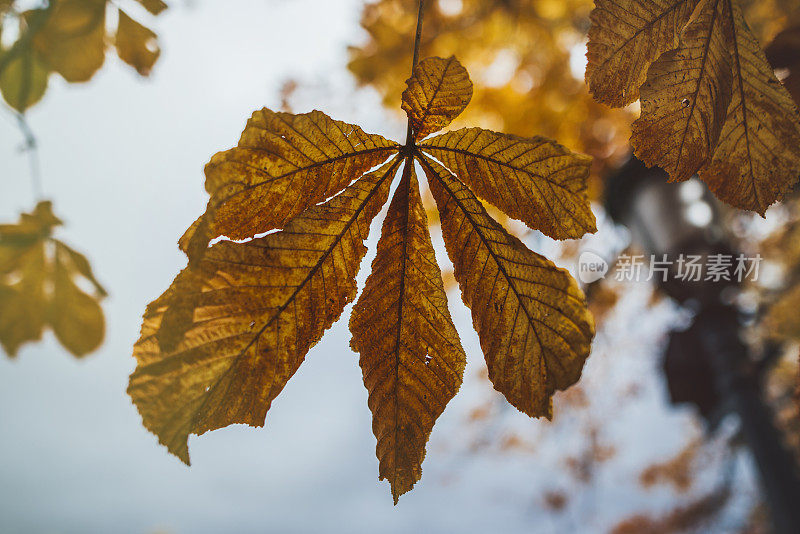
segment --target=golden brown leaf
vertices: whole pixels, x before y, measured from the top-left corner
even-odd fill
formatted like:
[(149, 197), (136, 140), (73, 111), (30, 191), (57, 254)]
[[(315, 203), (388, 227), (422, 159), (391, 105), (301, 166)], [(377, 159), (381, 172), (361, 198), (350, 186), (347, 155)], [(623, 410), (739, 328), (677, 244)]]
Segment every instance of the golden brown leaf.
[(119, 9), (119, 19), (115, 41), (116, 47), (120, 58), (127, 63), (135, 68), (140, 75), (147, 76), (161, 53), (156, 41), (156, 34), (131, 18), (123, 11)]
[(466, 69), (452, 56), (446, 59), (436, 57), (426, 58), (415, 67), (413, 76), (406, 81), (407, 87), (402, 96), (402, 108), (406, 111), (416, 139), (420, 139), (445, 127), (465, 109), (471, 98), (473, 90), (472, 83)]
[(728, 6), (725, 0), (702, 0), (697, 12), (682, 33), (679, 48), (665, 53), (649, 67), (646, 83), (640, 89), (642, 110), (640, 118), (633, 124), (631, 143), (642, 161), (649, 166), (659, 166), (669, 173), (671, 180), (681, 181), (690, 178), (710, 159), (720, 135), (731, 94), (731, 64), (726, 39), (730, 32), (730, 18), (726, 12)]
[(698, 0), (595, 0), (595, 8), (590, 15), (591, 23), (587, 53), (586, 81), (590, 91), (596, 100), (615, 107), (620, 107), (635, 101), (639, 98), (639, 89), (645, 80), (651, 63), (664, 53), (677, 47), (681, 29), (687, 22)]
[(733, 73), (732, 96), (724, 125), (709, 167), (701, 171), (700, 176), (720, 199), (736, 207), (755, 211), (761, 214), (774, 202), (781, 199), (796, 182), (800, 172), (800, 115), (790, 95), (777, 79), (757, 41), (748, 28), (738, 3), (729, 7), (733, 18), (731, 44), (728, 48), (732, 57)]
[(586, 192), (586, 184), (592, 158), (571, 152), (563, 146), (543, 137), (523, 138), (476, 128), (468, 128), (442, 134), (420, 144), (421, 149), (434, 156), (476, 193), (509, 215), (525, 222), (528, 226), (556, 239), (577, 238), (596, 229), (594, 216), (591, 211)]
[[(50, 202), (45, 201), (38, 204), (32, 214), (22, 214), (19, 224), (0, 225), (0, 343), (12, 358), (22, 343), (40, 339), (46, 326), (51, 326), (62, 345), (74, 355), (80, 357), (96, 349), (104, 338), (104, 320), (102, 310), (96, 299), (106, 294), (94, 276), (86, 258), (63, 243), (51, 237), (53, 228), (62, 222), (53, 215)], [(75, 280), (82, 276), (95, 287), (96, 297), (89, 296), (76, 285)]]
[(351, 316), (352, 348), (361, 354), (360, 361), (373, 418), (373, 431), (378, 441), (376, 450), (380, 463), (380, 479), (389, 479), (395, 502), (420, 479), (426, 443), (436, 420), (460, 387), (466, 358), (448, 310), (440, 269), (436, 262), (418, 184), (411, 161), (406, 161), (403, 177), (388, 210), (371, 273)]
[(105, 57), (105, 24), (106, 0), (59, 0), (41, 30), (33, 36), (34, 47), (51, 69), (59, 73), (69, 82), (81, 82), (89, 80), (102, 65)]
[[(206, 166), (206, 189), (210, 193), (209, 210), (214, 215), (206, 223), (209, 231), (201, 232), (203, 241), (222, 235), (234, 239), (243, 239), (283, 226), (306, 208), (336, 194), (367, 170), (384, 161), (397, 146), (379, 135), (365, 133), (360, 127), (334, 120), (319, 111), (296, 115), (264, 109), (253, 113), (242, 134), (238, 146), (215, 155)], [(184, 242), (192, 241), (191, 236), (184, 236)]]
[(128, 391), (142, 416), (144, 425), (158, 436), (161, 443), (188, 464), (188, 436), (240, 422), (261, 427), (271, 403), (298, 368), (310, 348), (336, 320), (356, 293), (355, 276), (366, 250), (363, 242), (368, 235), (370, 223), (385, 202), (399, 159), (356, 181), (327, 203), (311, 207), (287, 224), (284, 230), (243, 243), (224, 241), (213, 245), (198, 263), (185, 269), (162, 296), (149, 304), (134, 352), (138, 365), (131, 377)]
[(552, 417), (552, 396), (555, 391), (567, 388), (578, 380), (594, 334), (593, 321), (587, 309), (584, 296), (571, 276), (548, 260), (530, 250), (518, 239), (507, 232), (487, 214), (479, 199), (445, 168), (424, 157), (421, 161), (440, 212), (443, 236), (465, 304), (472, 310), (473, 323), (478, 333), (488, 366), (490, 380), (512, 405), (530, 416)]

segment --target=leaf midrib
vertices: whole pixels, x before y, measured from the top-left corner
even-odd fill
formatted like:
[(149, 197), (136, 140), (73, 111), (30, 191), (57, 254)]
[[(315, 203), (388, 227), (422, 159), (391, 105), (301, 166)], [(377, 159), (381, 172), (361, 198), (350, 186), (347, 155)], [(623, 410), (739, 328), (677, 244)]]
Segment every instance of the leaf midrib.
[(733, 46), (732, 56), (736, 64), (735, 73), (741, 101), (743, 133), (747, 150), (747, 157), (754, 197), (757, 204), (760, 208), (762, 204), (756, 183), (750, 144), (749, 131), (747, 119), (747, 109), (740, 58), (739, 45), (739, 31), (737, 30), (736, 19), (734, 12), (734, 7), (731, 0), (726, 0), (728, 10), (728, 14), (731, 20), (731, 27)]
[[(681, 137), (681, 143), (678, 150), (677, 156), (676, 165), (680, 164), (681, 159), (690, 123), (694, 113), (701, 88), (702, 81), (706, 76), (706, 63), (710, 49), (717, 17), (717, 11), (720, 0), (715, 0), (708, 32), (708, 36), (703, 47), (703, 53), (700, 68), (699, 67), (700, 74), (697, 79), (696, 86), (692, 96), (692, 104)], [(706, 136), (709, 141), (709, 149), (711, 149), (710, 142), (709, 133), (707, 130)]]
[(393, 352), (395, 361), (394, 368), (394, 413), (393, 430), (394, 436), (393, 457), (393, 465), (396, 479), (399, 475), (398, 462), (398, 448), (399, 378), (401, 334), (403, 329), (403, 310), (405, 299), (406, 265), (409, 233), (408, 224), (411, 173), (413, 162), (410, 155), (404, 159), (404, 171), (401, 180), (401, 187), (405, 187), (405, 194), (403, 214), (403, 248), (400, 268), (401, 278), (399, 290), (400, 296), (398, 303), (398, 318), (396, 338)]
[[(267, 176), (269, 179), (263, 181), (255, 184), (251, 184), (231, 195), (220, 200), (219, 204), (225, 203), (239, 195), (251, 190), (294, 175), (301, 172), (307, 171), (353, 157), (365, 155), (383, 151), (389, 152), (396, 151), (402, 147), (399, 144), (395, 143), (384, 147), (379, 147), (346, 153), (305, 166), (299, 167), (278, 176), (273, 176), (263, 169), (243, 162), (229, 160), (225, 160), (217, 164), (217, 166), (227, 163), (243, 165), (253, 169), (258, 173)], [(254, 147), (236, 147), (242, 149), (248, 149)]]

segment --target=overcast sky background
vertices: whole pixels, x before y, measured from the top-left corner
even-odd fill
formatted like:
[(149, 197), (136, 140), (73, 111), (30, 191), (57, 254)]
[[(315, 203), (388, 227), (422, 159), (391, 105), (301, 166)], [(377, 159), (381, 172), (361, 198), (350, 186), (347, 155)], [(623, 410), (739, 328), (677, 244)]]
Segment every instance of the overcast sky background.
[[(641, 467), (675, 453), (697, 429), (689, 411), (668, 409), (656, 366), (666, 327), (677, 319), (677, 312), (666, 302), (647, 309), (651, 292), (645, 285), (629, 293), (601, 332), (584, 373), (588, 392), (608, 396), (587, 416), (560, 419), (557, 404), (555, 424), (531, 420), (499, 402), (488, 381), (479, 378), (481, 353), (468, 313), (456, 291), (450, 293), (451, 308), (470, 361), (462, 390), (437, 423), (423, 468), (423, 480), (393, 508), (387, 482), (378, 482), (370, 415), (356, 355), (349, 350), (348, 307), (341, 321), (327, 333), (270, 409), (265, 429), (232, 427), (190, 439), (193, 467), (183, 466), (147, 432), (124, 390), (134, 365), (131, 352), (146, 304), (162, 292), (186, 262), (175, 242), (205, 207), (202, 169), (213, 153), (233, 146), (253, 109), (280, 106), (279, 87), (288, 76), (307, 82), (295, 105), (296, 113), (318, 108), (335, 117), (398, 140), (406, 129), (401, 120), (381, 107), (378, 96), (368, 90), (356, 91), (346, 69), (346, 46), (364, 39), (358, 24), (361, 0), (225, 1), (206, 0), (177, 5), (156, 19), (145, 18), (158, 32), (163, 52), (150, 79), (142, 80), (110, 52), (105, 66), (89, 84), (68, 85), (54, 75), (44, 101), (30, 111), (30, 121), (40, 142), (44, 190), (66, 225), (58, 235), (88, 256), (111, 296), (104, 302), (108, 331), (102, 348), (81, 362), (68, 355), (48, 332), (43, 342), (24, 346), (15, 362), (0, 355), (0, 532), (118, 532), (122, 533), (269, 532), (493, 532), (603, 532), (625, 513), (668, 510), (676, 498), (667, 488), (644, 492), (635, 482)], [(17, 151), (22, 139), (9, 113), (0, 120), (1, 220), (10, 221), (34, 206), (26, 157)], [(618, 451), (590, 488), (577, 489), (562, 463), (564, 455), (581, 449), (588, 416), (601, 418)], [(560, 515), (543, 510), (542, 494), (548, 490), (568, 491), (572, 500)], [(469, 411), (488, 400), (498, 409), (489, 426), (465, 423)], [(512, 432), (535, 444), (534, 451), (501, 452), (498, 443)], [(641, 394), (620, 405), (618, 394), (634, 380), (646, 386)], [(361, 287), (373, 255), (378, 217), (370, 241), (373, 249), (362, 264)], [(438, 234), (433, 232), (441, 265), (448, 265)], [(605, 225), (597, 243), (619, 238)], [(528, 244), (552, 251), (552, 242), (535, 238)], [(741, 491), (753, 490), (746, 467)]]

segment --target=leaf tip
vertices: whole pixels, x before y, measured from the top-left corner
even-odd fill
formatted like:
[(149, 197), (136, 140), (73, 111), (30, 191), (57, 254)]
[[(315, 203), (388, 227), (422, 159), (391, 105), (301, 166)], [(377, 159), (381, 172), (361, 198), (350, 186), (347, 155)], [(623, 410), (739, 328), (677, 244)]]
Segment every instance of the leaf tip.
[(391, 492), (393, 500), (393, 505), (397, 506), (400, 497), (411, 490), (415, 484), (413, 482), (409, 485), (402, 484), (398, 481), (390, 481)]

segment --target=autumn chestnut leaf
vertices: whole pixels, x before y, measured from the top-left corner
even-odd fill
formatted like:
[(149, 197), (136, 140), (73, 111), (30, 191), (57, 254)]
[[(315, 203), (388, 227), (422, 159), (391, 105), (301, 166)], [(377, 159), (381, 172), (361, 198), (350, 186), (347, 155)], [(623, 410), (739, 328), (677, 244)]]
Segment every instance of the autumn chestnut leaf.
[(419, 480), (427, 441), (436, 420), (461, 385), (466, 356), (453, 323), (422, 203), (415, 163), (422, 168), (438, 207), (443, 236), (465, 304), (471, 309), (493, 386), (521, 411), (533, 417), (552, 417), (552, 395), (578, 381), (595, 330), (583, 295), (572, 276), (534, 252), (490, 217), (479, 197), (555, 239), (577, 238), (596, 229), (585, 191), (590, 159), (543, 137), (522, 138), (472, 127), (425, 138), (445, 127), (466, 108), (473, 91), (468, 74), (455, 58), (431, 57), (417, 64), (401, 101), (409, 119), (409, 138), (402, 145), (315, 111), (297, 115), (262, 109), (252, 114), (236, 147), (215, 155), (205, 168), (208, 208), (179, 241), (190, 262), (164, 294), (148, 305), (134, 355), (138, 363), (127, 388), (146, 425), (172, 453), (189, 464), (188, 437), (235, 423), (262, 426), (271, 403), (300, 366), (310, 349), (356, 297), (356, 280), (371, 222), (388, 200), (392, 182), (399, 177), (383, 226), (372, 271), (350, 317), (351, 347), (359, 353), (377, 444), (380, 477), (390, 481), (395, 502)]
[(764, 213), (771, 204), (783, 198), (800, 177), (800, 115), (786, 88), (778, 81), (759, 44), (747, 25), (737, 0), (652, 0), (645, 2), (626, 0), (596, 0), (588, 42), (586, 81), (596, 100), (614, 106), (621, 106), (641, 99), (641, 116), (633, 125), (631, 140), (635, 154), (649, 166), (660, 166), (668, 172), (671, 180), (686, 180), (696, 173), (720, 199), (738, 208)]

